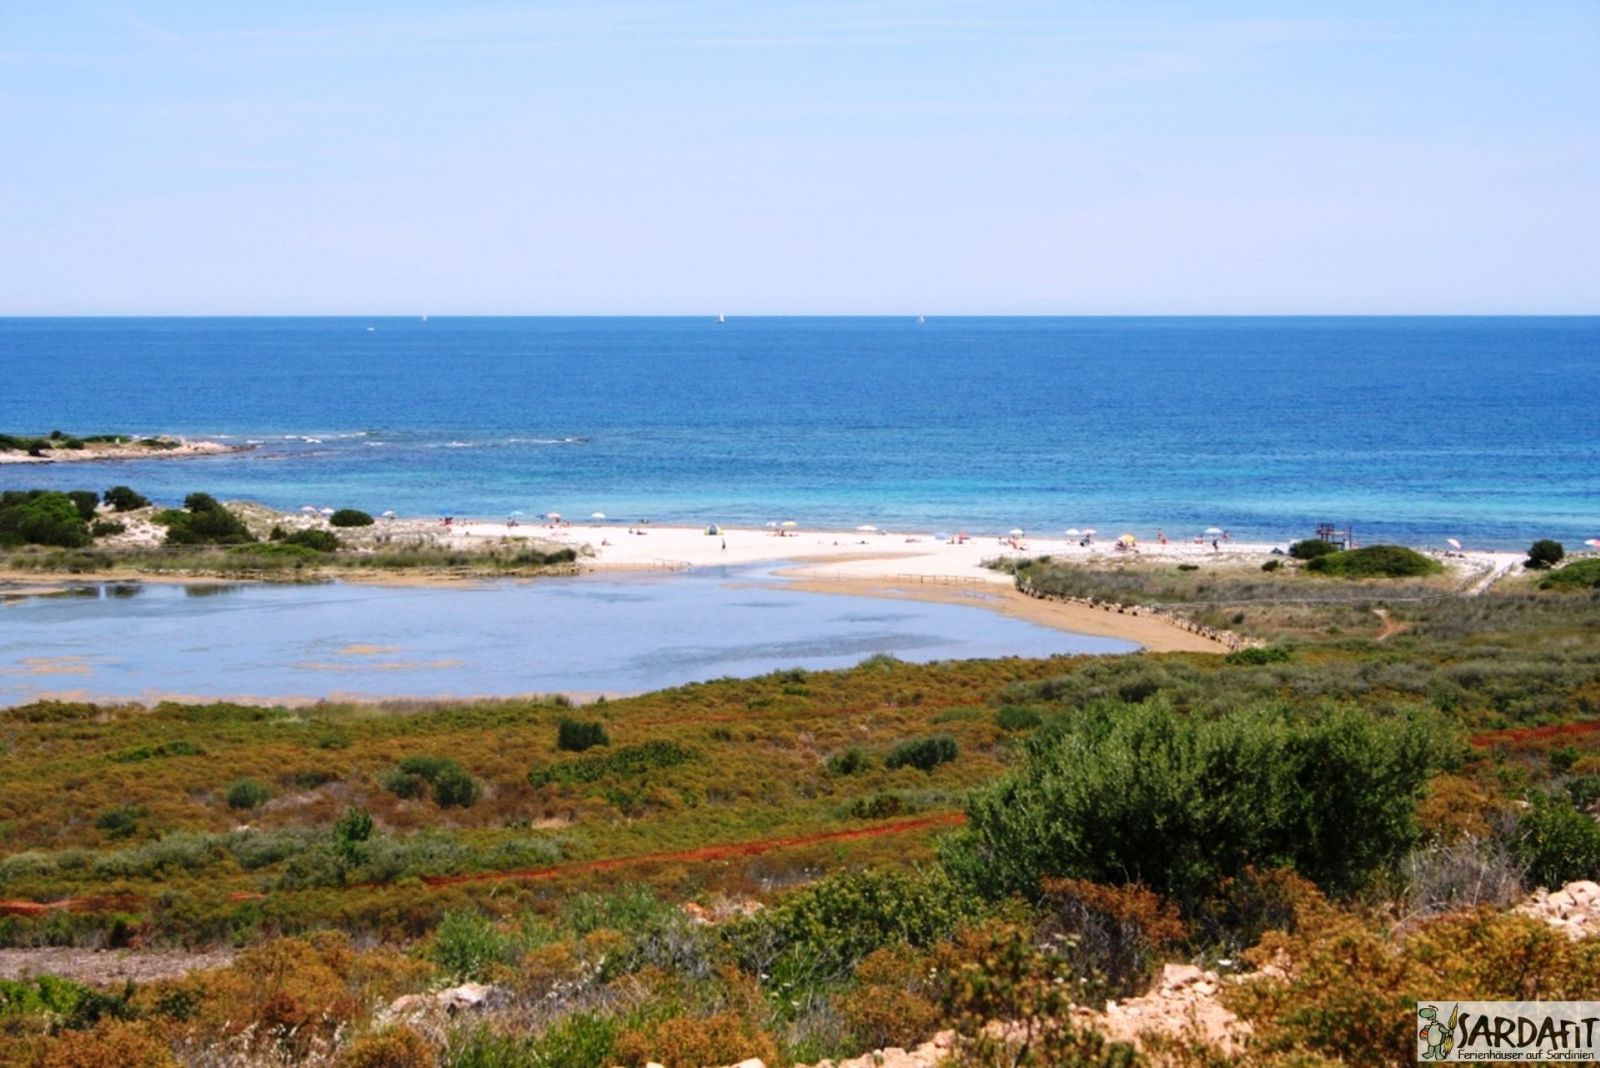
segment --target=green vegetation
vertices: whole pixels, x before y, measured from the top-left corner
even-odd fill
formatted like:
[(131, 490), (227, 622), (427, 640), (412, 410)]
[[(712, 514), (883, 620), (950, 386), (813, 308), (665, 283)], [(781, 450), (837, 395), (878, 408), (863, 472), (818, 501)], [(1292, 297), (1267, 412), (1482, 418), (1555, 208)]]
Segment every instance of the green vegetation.
[(1565, 557), (1565, 549), (1560, 542), (1548, 539), (1534, 541), (1528, 551), (1525, 567), (1531, 570), (1547, 570), (1559, 562)]
[(271, 797), (271, 792), (265, 787), (251, 779), (239, 779), (228, 786), (224, 793), (224, 799), (229, 807), (235, 809), (253, 809), (265, 804)]
[(185, 500), (183, 510), (168, 509), (154, 516), (154, 521), (167, 528), (165, 540), (167, 545), (227, 545), (248, 543), (256, 540), (242, 521), (208, 494), (192, 493)]
[(1035, 893), (1046, 876), (1142, 883), (1192, 909), (1222, 882), (1253, 868), (1291, 868), (1332, 891), (1351, 892), (1400, 856), (1416, 839), (1414, 809), (1441, 749), (1438, 729), (1414, 717), (1380, 720), (1351, 711), (1302, 719), (1268, 707), (1230, 712), (1209, 720), (1175, 714), (1164, 702), (1152, 700), (1139, 705), (1099, 703), (1033, 737), (1018, 771), (969, 802), (969, 832), (951, 851), (954, 865), (987, 894)]
[(0, 546), (30, 544), (74, 548), (89, 545), (92, 539), (80, 508), (73, 496), (53, 491), (34, 490), (30, 491), (6, 491), (0, 494)]
[(106, 490), (103, 496), (105, 503), (118, 512), (127, 512), (150, 506), (150, 500), (127, 486), (119, 485)]
[(939, 765), (956, 759), (958, 747), (954, 738), (946, 733), (907, 741), (898, 745), (885, 756), (883, 765), (890, 770), (903, 767), (912, 767), (929, 773)]
[(557, 748), (564, 751), (581, 752), (597, 746), (610, 745), (610, 739), (602, 723), (595, 721), (583, 721), (564, 717), (558, 724), (557, 741)]
[(1540, 580), (1539, 587), (1545, 590), (1569, 590), (1600, 589), (1600, 558), (1591, 558), (1570, 563)]
[(329, 518), (329, 523), (336, 527), (361, 527), (373, 525), (375, 519), (369, 514), (359, 510), (346, 508), (335, 511)]
[(1317, 538), (1298, 541), (1289, 546), (1289, 555), (1295, 559), (1308, 561), (1339, 551), (1337, 545), (1324, 539)]
[(1441, 573), (1443, 569), (1438, 562), (1408, 548), (1390, 545), (1377, 545), (1319, 555), (1308, 562), (1307, 569), (1318, 574), (1355, 578), (1400, 578), (1428, 576)]

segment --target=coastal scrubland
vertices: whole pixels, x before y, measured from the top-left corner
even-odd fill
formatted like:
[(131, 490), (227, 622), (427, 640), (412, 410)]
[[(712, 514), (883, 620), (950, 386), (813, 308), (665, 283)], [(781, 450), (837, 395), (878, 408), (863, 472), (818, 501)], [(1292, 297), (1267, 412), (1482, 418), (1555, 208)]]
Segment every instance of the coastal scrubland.
[[(1600, 942), (1507, 909), (1535, 888), (1600, 877), (1600, 591), (1539, 571), (1467, 597), (1439, 575), (1361, 579), (1290, 564), (1276, 569), (1081, 568), (1041, 560), (1017, 566), (1018, 579), (1064, 594), (1185, 607), (1256, 639), (1236, 652), (908, 664), (879, 656), (843, 672), (785, 671), (576, 706), (563, 699), (282, 708), (227, 704), (108, 707), (46, 701), (0, 711), (0, 941), (15, 947), (79, 945), (135, 957), (155, 949), (235, 951), (228, 967), (104, 987), (89, 974), (0, 984), (0, 1060), (22, 1064), (292, 1064), (489, 1066), (792, 1063), (918, 1043), (944, 1031), (940, 1055), (965, 1065), (1391, 1065), (1415, 1058), (1415, 998), (1594, 998)], [(1197, 964), (1247, 1036), (1172, 1027), (1139, 1039), (1098, 1008), (1144, 993), (1170, 963)]]

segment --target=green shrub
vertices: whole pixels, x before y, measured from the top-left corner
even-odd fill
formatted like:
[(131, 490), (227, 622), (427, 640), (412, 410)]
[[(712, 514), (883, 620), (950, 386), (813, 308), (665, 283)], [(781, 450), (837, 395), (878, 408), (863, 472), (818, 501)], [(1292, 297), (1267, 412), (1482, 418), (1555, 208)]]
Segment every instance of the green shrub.
[(102, 811), (96, 818), (94, 822), (95, 827), (105, 833), (110, 840), (118, 840), (130, 837), (137, 832), (139, 819), (147, 813), (142, 807), (124, 805)]
[(1268, 560), (1262, 564), (1260, 569), (1264, 572), (1274, 572), (1278, 570), (1282, 567), (1282, 561), (1276, 558)]
[(143, 745), (119, 751), (110, 755), (109, 759), (121, 763), (131, 763), (164, 757), (202, 755), (203, 751), (197, 746), (185, 740), (180, 739), (152, 745)]
[(829, 757), (826, 763), (827, 770), (833, 775), (842, 776), (853, 775), (869, 769), (873, 762), (871, 755), (864, 749), (858, 746), (853, 746)]
[(319, 553), (331, 553), (340, 549), (341, 543), (337, 535), (330, 531), (313, 528), (288, 533), (280, 539), (282, 544), (310, 549)]
[(371, 526), (374, 522), (373, 516), (360, 510), (346, 508), (335, 511), (329, 518), (330, 525), (337, 527), (352, 527)]
[(1405, 547), (1389, 545), (1376, 545), (1353, 550), (1340, 551), (1319, 556), (1311, 560), (1307, 566), (1308, 570), (1321, 574), (1354, 578), (1385, 578), (1418, 577), (1440, 573), (1443, 567), (1436, 561)]
[(1191, 563), (1181, 563), (1177, 565), (1177, 570), (1181, 572), (1191, 572), (1200, 570), (1199, 565)]
[(104, 492), (103, 497), (104, 502), (116, 512), (126, 512), (150, 506), (149, 499), (126, 486), (119, 485), (112, 487)]
[(385, 773), (380, 779), (380, 786), (397, 797), (408, 800), (419, 798), (427, 792), (429, 784), (427, 780), (420, 776), (396, 769)]
[(471, 807), (481, 796), (481, 787), (477, 780), (459, 766), (453, 763), (442, 770), (433, 778), (433, 790), (435, 803), (441, 807)]
[(904, 800), (898, 794), (888, 793), (879, 793), (855, 799), (849, 807), (848, 811), (851, 818), (873, 820), (890, 818), (901, 814), (905, 808)]
[(82, 490), (68, 491), (66, 495), (73, 503), (82, 521), (86, 524), (94, 520), (99, 502), (99, 495), (92, 491)]
[(116, 535), (124, 533), (127, 529), (125, 524), (119, 521), (111, 520), (96, 520), (90, 527), (91, 536), (97, 538)]
[(1537, 885), (1553, 889), (1575, 880), (1600, 878), (1600, 823), (1565, 799), (1537, 795), (1531, 798), (1531, 806), (1520, 818), (1513, 854), (1526, 868), (1530, 880)]
[(400, 771), (408, 774), (420, 776), (430, 782), (434, 781), (441, 772), (453, 766), (458, 766), (452, 758), (431, 756), (411, 756), (401, 760), (398, 765)]
[(539, 787), (549, 784), (576, 785), (596, 782), (607, 777), (631, 778), (653, 770), (676, 766), (693, 758), (693, 752), (671, 742), (653, 741), (637, 745), (622, 747), (606, 754), (596, 754), (531, 770), (527, 778), (531, 785)]
[(1232, 665), (1261, 665), (1286, 662), (1292, 658), (1290, 652), (1282, 646), (1250, 646), (1229, 652), (1224, 658), (1225, 662)]
[(1543, 590), (1569, 590), (1600, 589), (1600, 559), (1585, 559), (1568, 564), (1540, 580), (1539, 587)]
[(1339, 551), (1337, 545), (1324, 539), (1315, 538), (1298, 541), (1290, 545), (1289, 554), (1292, 558), (1303, 560), (1310, 560)]
[(997, 713), (995, 718), (997, 726), (1009, 732), (1030, 730), (1042, 725), (1043, 720), (1039, 713), (1033, 709), (1024, 706), (1004, 705)]
[(492, 966), (512, 963), (515, 958), (515, 946), (512, 940), (490, 920), (475, 909), (464, 908), (447, 911), (436, 930), (429, 957), (457, 981), (483, 978)]
[(562, 718), (558, 725), (557, 748), (564, 751), (581, 752), (597, 746), (609, 745), (610, 739), (602, 723), (595, 721), (584, 721), (568, 718)]
[(562, 1017), (533, 1038), (498, 1033), (486, 1027), (469, 1032), (454, 1031), (444, 1062), (451, 1068), (606, 1068), (615, 1061), (612, 1052), (617, 1036), (617, 1023), (609, 1017), (579, 1011)]
[(907, 766), (930, 772), (940, 764), (954, 760), (958, 752), (957, 744), (953, 736), (941, 734), (918, 739), (909, 740), (898, 745), (885, 757), (884, 766), (892, 770)]
[(77, 506), (71, 497), (58, 491), (7, 491), (0, 495), (0, 544), (19, 544), (26, 543), (72, 548), (82, 547), (91, 543), (92, 539)]
[(1565, 554), (1564, 546), (1559, 542), (1548, 539), (1540, 539), (1531, 544), (1524, 567), (1531, 570), (1544, 570), (1550, 568), (1564, 558)]
[(229, 544), (246, 544), (256, 540), (239, 518), (218, 503), (210, 495), (196, 492), (185, 498), (185, 511), (167, 510), (157, 514), (154, 521), (167, 526), (166, 543), (172, 545)]
[(1224, 879), (1250, 868), (1290, 867), (1332, 891), (1351, 891), (1402, 854), (1416, 838), (1415, 808), (1430, 771), (1447, 751), (1429, 720), (1377, 718), (1368, 711), (1337, 711), (1302, 720), (1276, 709), (1230, 711), (1212, 720), (1172, 712), (1160, 699), (1137, 705), (1099, 703), (1029, 738), (1026, 763), (1001, 782), (974, 795), (968, 805), (969, 829), (945, 850), (947, 864), (989, 894), (1036, 893), (1041, 877), (1056, 876), (1119, 884), (1138, 881), (1191, 907)]
[(239, 779), (229, 785), (224, 791), (224, 800), (231, 809), (252, 809), (260, 806), (270, 799), (271, 793), (267, 788), (251, 779)]
[(874, 870), (832, 874), (783, 898), (755, 915), (728, 925), (725, 936), (741, 966), (752, 972), (793, 977), (801, 974), (822, 978), (843, 978), (856, 963), (876, 949), (901, 944), (924, 947), (948, 936), (959, 924), (977, 915), (980, 902), (937, 870), (926, 872)]

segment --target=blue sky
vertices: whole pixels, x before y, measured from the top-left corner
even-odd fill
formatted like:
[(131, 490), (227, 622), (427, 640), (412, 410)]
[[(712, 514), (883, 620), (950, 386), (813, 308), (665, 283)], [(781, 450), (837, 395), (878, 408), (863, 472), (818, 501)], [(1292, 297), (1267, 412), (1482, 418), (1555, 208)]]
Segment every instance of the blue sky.
[(1025, 2), (657, 3), (37, 3), (0, 1), (0, 314), (1213, 313), (1592, 313), (1600, 311), (1600, 3), (1029, 3)]

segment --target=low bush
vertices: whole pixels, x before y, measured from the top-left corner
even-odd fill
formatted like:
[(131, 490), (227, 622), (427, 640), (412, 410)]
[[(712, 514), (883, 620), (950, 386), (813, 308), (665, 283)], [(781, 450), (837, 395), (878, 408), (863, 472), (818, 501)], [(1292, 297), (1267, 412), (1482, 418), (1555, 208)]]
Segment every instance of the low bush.
[(76, 509), (80, 518), (86, 523), (92, 522), (95, 518), (99, 501), (99, 495), (93, 491), (81, 490), (76, 490), (65, 493)]
[(1536, 570), (1547, 570), (1565, 557), (1564, 547), (1560, 542), (1549, 539), (1541, 539), (1532, 543), (1524, 563), (1525, 569)]
[(373, 516), (363, 511), (345, 508), (335, 511), (329, 518), (329, 522), (332, 526), (345, 528), (354, 527), (371, 526), (374, 522)]
[(1337, 545), (1332, 542), (1319, 538), (1300, 540), (1290, 545), (1289, 556), (1301, 560), (1310, 560), (1339, 551)]
[(471, 807), (481, 796), (481, 785), (453, 758), (430, 756), (414, 756), (403, 759), (399, 764), (396, 772), (385, 778), (383, 786), (400, 797), (417, 797), (422, 793), (422, 782), (431, 785), (435, 803), (442, 807)]
[(126, 486), (119, 485), (112, 487), (104, 492), (103, 497), (104, 502), (116, 512), (126, 512), (150, 506), (149, 499)]
[(596, 782), (607, 777), (630, 778), (652, 770), (676, 766), (692, 759), (694, 752), (667, 741), (651, 741), (638, 745), (622, 747), (608, 753), (593, 755), (534, 769), (528, 773), (528, 781), (535, 787), (556, 784), (569, 786)]
[(1011, 732), (1030, 730), (1043, 724), (1043, 719), (1037, 711), (1027, 707), (1007, 704), (1001, 707), (995, 718), (996, 723), (1001, 729)]
[(79, 548), (90, 544), (92, 539), (79, 508), (68, 495), (56, 491), (7, 491), (0, 494), (0, 544), (33, 544), (72, 548)]
[(1279, 570), (1282, 566), (1282, 561), (1276, 558), (1268, 560), (1262, 564), (1260, 569), (1264, 572), (1274, 572)]
[(850, 776), (870, 769), (873, 764), (872, 756), (860, 746), (852, 746), (847, 749), (834, 754), (827, 759), (826, 766), (829, 773), (838, 776)]
[(1326, 554), (1313, 558), (1307, 565), (1307, 569), (1318, 574), (1351, 578), (1386, 578), (1419, 577), (1441, 573), (1443, 569), (1438, 562), (1406, 547), (1389, 545), (1376, 545)]
[(491, 966), (513, 964), (517, 955), (515, 942), (479, 911), (470, 907), (447, 911), (436, 930), (428, 956), (456, 981), (485, 978)]
[(90, 525), (90, 536), (97, 538), (123, 534), (127, 528), (123, 522), (112, 520), (97, 520)]
[(942, 734), (906, 741), (896, 746), (884, 759), (884, 766), (891, 770), (909, 766), (928, 772), (941, 764), (954, 760), (958, 754), (958, 747), (954, 737)]
[(1600, 559), (1584, 559), (1569, 564), (1541, 579), (1538, 587), (1543, 590), (1577, 590), (1600, 589)]
[(610, 740), (603, 724), (596, 721), (583, 721), (564, 717), (558, 724), (557, 748), (564, 751), (575, 752), (582, 752), (597, 746), (610, 745)]
[(156, 522), (167, 527), (166, 543), (170, 545), (245, 544), (256, 540), (239, 518), (206, 493), (192, 493), (185, 499), (184, 510), (168, 509), (153, 517)]
[(1416, 838), (1415, 808), (1429, 774), (1444, 750), (1433, 722), (1338, 710), (1303, 720), (1276, 709), (1232, 710), (1213, 719), (1177, 714), (1158, 699), (1138, 705), (1099, 703), (1030, 738), (1024, 765), (1000, 783), (976, 794), (968, 804), (969, 829), (946, 844), (945, 857), (952, 870), (988, 894), (1038, 893), (1041, 878), (1052, 876), (1112, 883), (1138, 881), (1192, 909), (1223, 880), (1252, 866), (1289, 866), (1327, 888), (1346, 892), (1361, 887), (1374, 872), (1401, 856)]
[(1553, 889), (1575, 880), (1600, 879), (1600, 823), (1566, 799), (1536, 795), (1531, 799), (1531, 806), (1520, 818), (1513, 853), (1525, 868), (1531, 883)]
[(469, 808), (481, 798), (482, 789), (478, 781), (458, 765), (453, 764), (439, 772), (433, 780), (433, 791), (435, 803), (441, 807), (456, 807)]
[(270, 799), (271, 793), (266, 787), (250, 779), (239, 779), (229, 785), (224, 792), (224, 800), (231, 809), (252, 809), (260, 806)]
[(330, 531), (313, 528), (287, 533), (281, 540), (282, 544), (302, 547), (321, 553), (331, 553), (340, 549), (341, 543), (337, 535)]
[(116, 841), (130, 837), (137, 832), (139, 819), (146, 815), (146, 811), (141, 807), (123, 805), (102, 811), (94, 821), (95, 827), (105, 833), (108, 839)]
[(1292, 659), (1289, 650), (1281, 646), (1249, 646), (1229, 652), (1224, 658), (1226, 663), (1234, 665), (1262, 665), (1286, 662)]
[(381, 775), (379, 782), (383, 788), (397, 797), (406, 800), (420, 798), (428, 792), (429, 781), (419, 775), (408, 773), (398, 769), (394, 769)]

